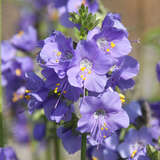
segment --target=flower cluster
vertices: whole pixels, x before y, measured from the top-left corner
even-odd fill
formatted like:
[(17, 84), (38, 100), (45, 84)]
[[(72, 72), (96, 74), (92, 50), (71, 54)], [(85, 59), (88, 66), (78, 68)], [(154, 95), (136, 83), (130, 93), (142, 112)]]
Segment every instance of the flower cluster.
[[(123, 103), (125, 103), (125, 97), (121, 92), (131, 88), (134, 86), (134, 82), (133, 78), (138, 74), (139, 68), (138, 62), (132, 57), (128, 55), (132, 49), (130, 41), (128, 39), (128, 32), (121, 22), (120, 16), (118, 14), (108, 13), (103, 22), (101, 28), (96, 28), (88, 32), (87, 39), (81, 40), (77, 43), (60, 32), (58, 31), (53, 32), (50, 36), (43, 40), (43, 45), (38, 56), (37, 60), (42, 69), (41, 73), (43, 78), (40, 77), (33, 72), (26, 74), (27, 85), (27, 94), (30, 98), (28, 102), (29, 111), (32, 113), (38, 109), (44, 109), (44, 112), (48, 120), (58, 123), (63, 121), (64, 125), (59, 128), (57, 133), (62, 140), (65, 148), (67, 149), (70, 154), (80, 149), (80, 144), (81, 134), (87, 134), (88, 140), (94, 142), (97, 146), (104, 144), (106, 139), (121, 128), (127, 128), (129, 125), (129, 118), (127, 113), (122, 107)], [(77, 145), (77, 148), (72, 149), (72, 144), (74, 140)], [(73, 107), (77, 108), (81, 112), (78, 114)], [(73, 138), (65, 140), (68, 134)], [(72, 121), (77, 117), (75, 122)], [(79, 105), (77, 107), (77, 101)]]
[[(28, 107), (28, 112), (32, 117), (32, 135), (33, 139), (43, 145), (48, 145), (53, 138), (56, 144), (58, 139), (61, 139), (63, 146), (69, 154), (73, 154), (81, 149), (82, 156), (86, 156), (91, 160), (116, 160), (120, 159), (137, 160), (150, 160), (158, 156), (159, 152), (158, 140), (160, 136), (160, 114), (159, 110), (160, 102), (150, 103), (144, 100), (135, 101), (129, 101), (126, 91), (133, 89), (135, 83), (134, 79), (137, 75), (139, 71), (139, 64), (137, 60), (128, 54), (132, 52), (132, 47), (128, 32), (126, 28), (122, 23), (121, 18), (119, 14), (110, 12), (97, 19), (95, 12), (102, 14), (103, 10), (97, 0), (27, 0), (27, 4), (34, 6), (30, 9), (23, 9), (21, 15), (19, 26), (20, 31), (7, 41), (2, 41), (1, 46), (2, 50), (2, 84), (4, 88), (7, 108), (11, 110), (12, 120), (12, 125), (11, 129), (15, 140), (21, 143), (27, 143), (31, 141), (30, 132), (30, 126), (27, 114), (24, 113), (26, 104)], [(0, 159), (17, 160), (15, 153), (10, 147), (0, 148)], [(160, 62), (156, 67), (157, 77), (160, 82)], [(66, 27), (72, 28), (73, 33), (68, 33)], [(43, 15), (43, 11), (48, 13)], [(59, 25), (58, 20), (63, 26)], [(45, 34), (52, 33), (48, 36)]]

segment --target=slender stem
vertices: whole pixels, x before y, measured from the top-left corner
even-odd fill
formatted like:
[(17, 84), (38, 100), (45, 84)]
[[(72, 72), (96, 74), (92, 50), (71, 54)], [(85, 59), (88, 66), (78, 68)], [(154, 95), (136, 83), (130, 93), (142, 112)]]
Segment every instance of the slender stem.
[(87, 139), (86, 136), (87, 138), (86, 134), (82, 134), (81, 145), (81, 160), (85, 160), (86, 158), (86, 143)]
[(55, 160), (60, 160), (60, 141), (58, 137), (57, 136), (56, 132), (57, 126), (56, 128), (56, 123), (54, 123), (54, 142), (53, 140), (54, 144), (54, 152)]
[[(0, 147), (4, 147), (4, 134), (3, 133), (4, 130), (3, 130), (3, 117), (2, 117), (2, 112), (0, 111)], [(3, 108), (0, 106), (0, 108)], [(1, 104), (0, 104), (1, 105)], [(1, 110), (1, 109), (0, 110)]]
[(46, 160), (52, 160), (51, 151), (51, 144), (49, 140), (46, 145), (47, 145), (46, 148)]

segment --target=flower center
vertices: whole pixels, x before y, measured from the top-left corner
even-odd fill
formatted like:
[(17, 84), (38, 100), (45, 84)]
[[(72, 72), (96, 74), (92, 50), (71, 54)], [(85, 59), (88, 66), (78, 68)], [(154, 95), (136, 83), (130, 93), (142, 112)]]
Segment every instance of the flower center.
[(21, 32), (20, 30), (17, 34), (18, 37), (22, 37), (24, 33), (25, 32), (21, 30)]
[(22, 73), (21, 68), (20, 70), (19, 68), (15, 70), (16, 76), (21, 76)]
[(97, 40), (97, 44), (99, 47), (100, 48), (107, 53), (108, 53), (117, 45), (113, 42), (109, 42), (103, 38)]
[(106, 112), (104, 110), (100, 109), (101, 110), (96, 110), (98, 111), (94, 112), (93, 116), (93, 120), (91, 128), (91, 135), (95, 141), (96, 140), (99, 143), (101, 144), (107, 136), (109, 127), (109, 124), (108, 126), (105, 118)]
[(82, 72), (80, 76), (83, 80), (85, 80), (87, 75), (87, 74), (91, 74), (92, 68), (92, 64), (90, 60), (89, 62), (89, 60), (85, 58), (86, 59), (81, 60), (80, 65), (80, 69)]
[(103, 110), (99, 110), (95, 112), (94, 113), (94, 118), (96, 119), (100, 116), (104, 116), (106, 112)]

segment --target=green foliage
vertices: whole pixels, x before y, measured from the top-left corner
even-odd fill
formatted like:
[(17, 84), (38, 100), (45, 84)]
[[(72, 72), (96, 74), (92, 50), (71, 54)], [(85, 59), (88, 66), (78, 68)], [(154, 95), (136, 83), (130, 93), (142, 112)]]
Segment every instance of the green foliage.
[(156, 29), (152, 29), (144, 35), (143, 39), (143, 43), (147, 45), (151, 45), (155, 47), (158, 51), (159, 53), (160, 51), (160, 28), (154, 28)]
[(156, 148), (151, 145), (147, 145), (147, 153), (148, 157), (152, 160), (160, 160), (160, 151), (156, 150)]
[(86, 39), (88, 32), (88, 31), (92, 30), (98, 25), (99, 21), (100, 20), (96, 20), (96, 16), (95, 14), (93, 15), (92, 13), (88, 13), (88, 7), (86, 7), (82, 4), (77, 14), (76, 12), (70, 13), (70, 21), (71, 21), (75, 24), (79, 25), (80, 29), (79, 30), (77, 29), (76, 31), (78, 34), (77, 38), (79, 36), (81, 40), (84, 39)]

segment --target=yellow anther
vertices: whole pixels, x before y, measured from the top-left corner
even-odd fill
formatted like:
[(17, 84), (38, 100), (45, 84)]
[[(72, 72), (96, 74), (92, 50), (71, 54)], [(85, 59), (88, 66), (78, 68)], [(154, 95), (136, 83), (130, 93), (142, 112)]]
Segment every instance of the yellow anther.
[(24, 33), (24, 31), (19, 31), (17, 34), (18, 37), (21, 37)]
[(119, 94), (120, 98), (123, 98), (124, 100), (125, 97), (126, 96), (120, 93)]
[(92, 160), (99, 160), (95, 157), (92, 157)]
[(59, 61), (60, 60), (56, 59), (56, 63), (59, 63)]
[(57, 56), (60, 56), (62, 54), (59, 50), (57, 53)]
[(91, 70), (90, 71), (89, 69), (88, 74), (91, 74)]
[(57, 93), (58, 92), (58, 88), (57, 86), (54, 90), (54, 93)]
[(56, 94), (59, 96), (60, 96), (60, 93)]
[(25, 97), (28, 101), (31, 97), (30, 95), (26, 95)]
[(64, 89), (63, 93), (65, 94), (66, 92)]
[(23, 94), (17, 95), (19, 94), (13, 93), (13, 97), (12, 100), (13, 102), (17, 102), (19, 100), (23, 98)]
[(119, 93), (120, 99), (123, 104), (125, 101), (125, 96), (123, 94)]
[(60, 86), (60, 83), (57, 83), (56, 86)]
[(105, 138), (106, 138), (106, 136), (102, 136)]
[(115, 47), (115, 43), (113, 42), (111, 42), (111, 47), (114, 48)]
[(123, 104), (125, 101), (125, 99), (120, 99)]
[(30, 93), (32, 91), (28, 90), (25, 90), (25, 93)]
[(137, 152), (137, 150), (134, 150), (132, 154), (131, 153), (131, 158), (133, 158)]
[(86, 76), (85, 78), (84, 75), (80, 75), (80, 77), (84, 80), (86, 80)]
[(85, 67), (83, 67), (82, 66), (81, 71), (83, 71), (87, 68)]
[(105, 130), (108, 130), (108, 128), (105, 128)]
[(103, 126), (102, 128), (101, 126), (101, 130), (104, 130)]
[(16, 72), (16, 76), (21, 76), (22, 73), (20, 69), (16, 69), (15, 74)]
[(104, 121), (104, 127), (106, 127), (106, 123)]
[(110, 49), (106, 49), (107, 52), (110, 52)]

